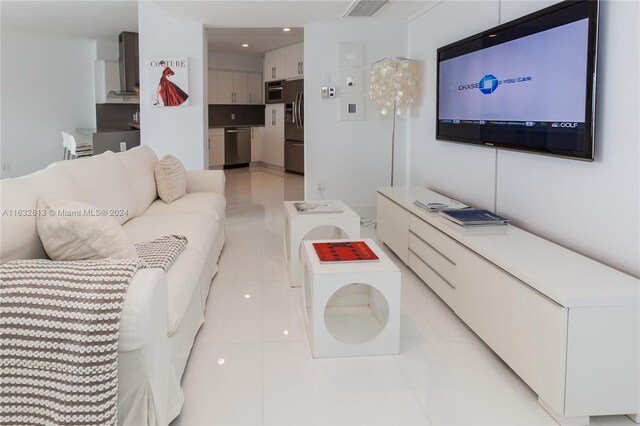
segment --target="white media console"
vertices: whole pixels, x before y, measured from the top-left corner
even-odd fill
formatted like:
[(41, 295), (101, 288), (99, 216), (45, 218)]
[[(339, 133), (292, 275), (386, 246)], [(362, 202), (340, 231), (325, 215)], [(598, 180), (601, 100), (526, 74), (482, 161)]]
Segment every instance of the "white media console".
[(377, 236), (405, 263), (516, 373), (536, 392), (540, 404), (562, 425), (589, 425), (589, 416), (626, 414), (638, 424), (640, 420), (640, 285), (639, 280), (511, 225), (465, 229), (434, 213), (430, 213), (414, 205), (414, 201), (452, 203), (447, 197), (424, 188), (412, 187), (386, 187), (377, 190)]

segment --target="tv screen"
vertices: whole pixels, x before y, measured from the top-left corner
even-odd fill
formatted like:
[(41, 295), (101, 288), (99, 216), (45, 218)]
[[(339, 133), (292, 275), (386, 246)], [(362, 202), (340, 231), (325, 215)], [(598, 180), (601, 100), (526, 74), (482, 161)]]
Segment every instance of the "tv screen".
[(438, 49), (437, 120), (436, 135), (438, 139), (533, 152), (593, 161), (595, 80), (598, 1), (566, 1), (476, 35)]

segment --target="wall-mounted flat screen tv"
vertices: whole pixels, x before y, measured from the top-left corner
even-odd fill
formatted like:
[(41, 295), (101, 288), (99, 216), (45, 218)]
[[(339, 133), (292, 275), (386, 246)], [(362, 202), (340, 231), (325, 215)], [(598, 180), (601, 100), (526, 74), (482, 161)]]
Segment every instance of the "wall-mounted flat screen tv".
[(438, 49), (437, 119), (436, 134), (437, 139), (511, 149), (592, 161), (594, 152), (594, 119), (598, 1), (566, 1)]

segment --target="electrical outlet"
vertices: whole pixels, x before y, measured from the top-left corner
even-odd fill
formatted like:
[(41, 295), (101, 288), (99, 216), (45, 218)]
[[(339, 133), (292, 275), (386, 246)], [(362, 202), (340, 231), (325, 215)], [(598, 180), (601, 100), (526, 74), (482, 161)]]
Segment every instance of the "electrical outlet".
[(316, 184), (316, 191), (319, 192), (323, 192), (324, 190), (324, 182), (322, 181), (317, 181)]
[(235, 120), (235, 115), (236, 117), (235, 113), (232, 113), (231, 115), (231, 119), (234, 120)]
[(120, 142), (120, 151), (123, 152), (127, 150), (127, 143), (123, 141), (124, 142)]

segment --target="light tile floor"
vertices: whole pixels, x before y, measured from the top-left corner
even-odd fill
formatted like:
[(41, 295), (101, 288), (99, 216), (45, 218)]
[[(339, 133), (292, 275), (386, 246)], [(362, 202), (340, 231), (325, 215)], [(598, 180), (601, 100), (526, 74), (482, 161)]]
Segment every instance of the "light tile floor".
[[(402, 271), (401, 353), (397, 356), (321, 359), (313, 360), (306, 338), (300, 289), (289, 288), (283, 261), (284, 200), (303, 199), (303, 178), (260, 168), (227, 171), (227, 240), (207, 304), (206, 321), (198, 335), (182, 381), (185, 397), (182, 413), (172, 425), (247, 424), (297, 425), (314, 424), (447, 424), (554, 425), (554, 420), (537, 404), (536, 396), (437, 296), (391, 253), (387, 251)], [(625, 426), (634, 425), (626, 416), (591, 417), (591, 424)], [(375, 229), (363, 227), (363, 236), (374, 237)]]

